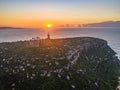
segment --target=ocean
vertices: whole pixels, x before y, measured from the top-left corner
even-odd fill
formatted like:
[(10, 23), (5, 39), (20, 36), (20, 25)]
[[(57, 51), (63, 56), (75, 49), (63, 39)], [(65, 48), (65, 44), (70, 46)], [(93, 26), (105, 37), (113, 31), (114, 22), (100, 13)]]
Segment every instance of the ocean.
[(55, 28), (50, 30), (44, 29), (0, 29), (0, 42), (10, 42), (22, 40), (28, 40), (35, 37), (46, 38), (48, 33), (49, 32), (51, 36), (51, 38), (61, 38), (76, 37), (95, 37), (100, 38), (106, 40), (107, 40), (109, 46), (116, 52), (119, 59), (120, 59), (120, 28)]

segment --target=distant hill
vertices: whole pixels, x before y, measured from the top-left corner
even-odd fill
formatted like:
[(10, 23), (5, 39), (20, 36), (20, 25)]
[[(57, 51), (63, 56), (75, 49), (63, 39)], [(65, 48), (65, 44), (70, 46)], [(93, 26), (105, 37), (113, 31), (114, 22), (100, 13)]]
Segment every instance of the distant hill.
[(89, 27), (120, 27), (120, 21), (107, 21), (105, 22), (95, 23), (85, 24), (82, 26)]
[(65, 27), (69, 28), (82, 27), (120, 27), (120, 21), (106, 21), (104, 22), (93, 23), (81, 24), (70, 24), (60, 25), (57, 27), (62, 27), (67, 28)]
[(25, 28), (15, 27), (0, 27), (0, 29), (23, 29)]

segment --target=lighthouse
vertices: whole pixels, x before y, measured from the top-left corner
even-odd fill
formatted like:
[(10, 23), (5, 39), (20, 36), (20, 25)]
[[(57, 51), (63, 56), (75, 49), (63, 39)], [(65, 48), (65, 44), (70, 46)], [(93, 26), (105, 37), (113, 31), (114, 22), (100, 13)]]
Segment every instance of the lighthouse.
[(47, 39), (50, 40), (50, 34), (48, 32), (47, 37)]

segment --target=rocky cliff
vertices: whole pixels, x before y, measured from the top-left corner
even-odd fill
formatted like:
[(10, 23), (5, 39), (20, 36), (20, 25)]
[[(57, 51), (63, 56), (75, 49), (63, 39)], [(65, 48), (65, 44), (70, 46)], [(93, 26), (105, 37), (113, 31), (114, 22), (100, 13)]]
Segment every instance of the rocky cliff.
[(106, 41), (101, 39), (88, 37), (79, 37), (77, 38), (55, 39), (46, 40), (38, 41), (36, 42), (39, 42), (39, 47), (38, 45), (28, 44), (32, 42), (30, 41), (23, 41), (8, 43), (1, 43), (0, 46), (0, 89), (3, 90), (115, 90), (118, 84), (118, 79), (120, 63), (118, 59), (115, 55), (116, 53), (108, 46)]

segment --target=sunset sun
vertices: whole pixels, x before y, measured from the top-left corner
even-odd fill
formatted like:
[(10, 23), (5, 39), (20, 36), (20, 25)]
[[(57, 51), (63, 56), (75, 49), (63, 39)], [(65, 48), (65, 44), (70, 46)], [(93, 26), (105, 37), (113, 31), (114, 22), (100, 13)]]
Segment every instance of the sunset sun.
[(51, 24), (47, 24), (47, 27), (50, 28), (53, 26)]

